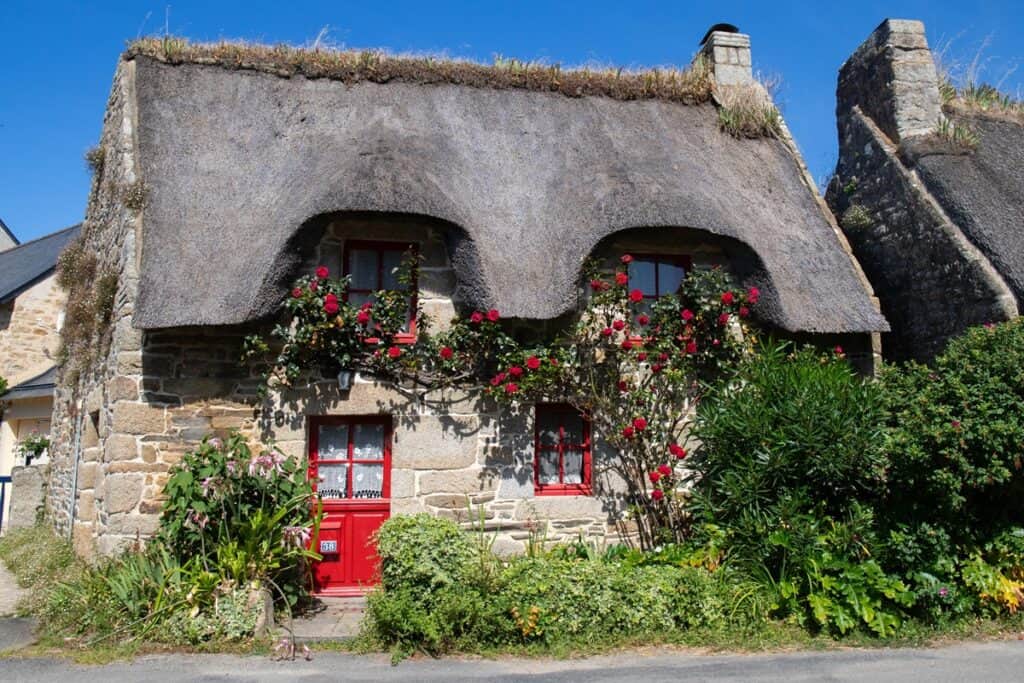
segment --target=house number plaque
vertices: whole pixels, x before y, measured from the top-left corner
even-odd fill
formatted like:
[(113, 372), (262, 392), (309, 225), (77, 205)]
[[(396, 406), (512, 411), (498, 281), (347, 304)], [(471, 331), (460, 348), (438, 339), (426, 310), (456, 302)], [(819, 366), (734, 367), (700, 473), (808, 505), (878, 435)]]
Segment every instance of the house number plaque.
[(319, 543), (319, 553), (324, 554), (337, 553), (337, 540), (321, 540)]

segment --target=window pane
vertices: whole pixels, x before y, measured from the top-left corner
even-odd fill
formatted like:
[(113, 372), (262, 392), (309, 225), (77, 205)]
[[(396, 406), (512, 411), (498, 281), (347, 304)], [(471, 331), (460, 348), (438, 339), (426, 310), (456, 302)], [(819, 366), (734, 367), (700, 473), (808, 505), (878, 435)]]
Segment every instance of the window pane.
[(536, 415), (538, 435), (541, 447), (552, 448), (557, 446), (559, 441), (560, 415), (542, 406), (536, 407)]
[(318, 455), (320, 459), (345, 459), (349, 456), (347, 452), (348, 446), (348, 425), (343, 424), (339, 425), (320, 425), (318, 435)]
[(678, 289), (685, 274), (684, 268), (680, 264), (663, 262), (658, 264), (659, 274), (659, 295), (674, 294)]
[(352, 484), (353, 498), (381, 498), (383, 486), (383, 464), (363, 464), (355, 463), (353, 467), (353, 479)]
[(333, 464), (322, 464), (317, 467), (318, 476), (317, 487), (317, 491), (320, 497), (326, 499), (342, 499), (346, 498), (346, 479), (348, 468), (348, 464), (338, 463)]
[(542, 485), (558, 484), (560, 482), (559, 475), (559, 456), (557, 451), (542, 451), (538, 454), (539, 464), (539, 479), (538, 483)]
[(655, 283), (655, 270), (656, 264), (649, 260), (635, 259), (628, 265), (629, 285), (630, 289), (639, 289), (646, 295), (653, 296), (657, 294)]
[(357, 308), (361, 308), (362, 304), (368, 301), (372, 303), (375, 298), (372, 294), (354, 293), (350, 292), (347, 298), (348, 302), (353, 306)]
[(404, 253), (400, 251), (391, 250), (382, 252), (382, 281), (381, 289), (392, 290), (397, 290), (406, 288), (398, 281), (398, 273)]
[(353, 458), (358, 459), (383, 459), (384, 424), (355, 424), (353, 438)]
[(571, 446), (580, 447), (584, 439), (584, 432), (582, 416), (575, 412), (566, 412), (562, 414), (562, 420), (564, 428), (564, 444)]
[(354, 249), (349, 252), (348, 273), (351, 277), (351, 287), (355, 289), (378, 290), (379, 286), (377, 278), (378, 254), (376, 250)]
[(582, 472), (583, 462), (583, 455), (582, 451), (564, 451), (564, 476), (563, 483), (568, 484), (583, 484)]

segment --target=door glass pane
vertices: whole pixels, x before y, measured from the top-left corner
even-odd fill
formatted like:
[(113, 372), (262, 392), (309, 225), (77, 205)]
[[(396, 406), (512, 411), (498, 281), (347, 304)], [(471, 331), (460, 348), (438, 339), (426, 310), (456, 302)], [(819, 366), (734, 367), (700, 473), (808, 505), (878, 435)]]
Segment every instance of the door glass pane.
[(383, 486), (383, 464), (366, 464), (354, 463), (353, 468), (353, 479), (352, 484), (353, 498), (381, 498)]
[(566, 412), (562, 414), (562, 419), (564, 430), (564, 439), (563, 443), (568, 446), (581, 447), (584, 439), (584, 428), (582, 416), (575, 412)]
[(536, 414), (537, 426), (539, 441), (542, 448), (552, 448), (558, 446), (560, 423), (560, 416), (557, 412), (553, 412), (542, 407), (537, 407)]
[(675, 263), (667, 263), (663, 262), (658, 264), (659, 282), (659, 295), (673, 294), (677, 291), (682, 280), (685, 274), (685, 271), (682, 266)]
[(406, 288), (399, 281), (398, 276), (398, 272), (404, 253), (400, 251), (391, 250), (382, 252), (382, 280), (381, 289), (392, 290), (397, 290)]
[(539, 462), (539, 483), (542, 485), (555, 484), (559, 484), (559, 456), (557, 451), (542, 451), (538, 454)]
[(582, 451), (572, 451), (568, 450), (564, 452), (564, 476), (563, 483), (568, 484), (583, 484), (582, 474), (583, 456)]
[(317, 487), (317, 491), (321, 498), (328, 499), (342, 499), (346, 498), (346, 477), (348, 469), (348, 465), (343, 463), (335, 463), (331, 464), (320, 464), (317, 469), (318, 476)]
[(640, 289), (645, 295), (652, 296), (656, 295), (655, 276), (655, 263), (652, 261), (647, 261), (635, 259), (628, 265), (629, 285), (630, 289)]
[(354, 249), (349, 252), (348, 273), (351, 277), (350, 286), (354, 289), (376, 290), (379, 288), (377, 278), (377, 258), (378, 254), (377, 250)]
[(347, 300), (354, 308), (359, 308), (366, 302), (373, 302), (375, 298), (372, 294), (364, 293), (349, 292)]
[(353, 438), (353, 458), (358, 459), (369, 459), (376, 460), (383, 459), (384, 424), (355, 424)]
[(318, 457), (325, 460), (338, 459), (348, 459), (348, 424), (339, 425), (320, 425), (318, 435)]

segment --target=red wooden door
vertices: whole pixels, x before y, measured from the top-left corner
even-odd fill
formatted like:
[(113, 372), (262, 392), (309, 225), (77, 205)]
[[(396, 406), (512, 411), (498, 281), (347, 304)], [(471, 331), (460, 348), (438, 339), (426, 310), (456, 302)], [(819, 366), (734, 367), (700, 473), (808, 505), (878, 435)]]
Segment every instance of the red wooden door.
[(318, 537), (312, 549), (323, 556), (314, 566), (313, 573), (317, 593), (323, 595), (359, 595), (376, 582), (379, 562), (373, 542), (373, 535), (390, 514), (391, 419), (388, 415), (369, 417), (318, 417), (311, 420), (309, 447), (309, 476), (323, 505), (324, 516)]

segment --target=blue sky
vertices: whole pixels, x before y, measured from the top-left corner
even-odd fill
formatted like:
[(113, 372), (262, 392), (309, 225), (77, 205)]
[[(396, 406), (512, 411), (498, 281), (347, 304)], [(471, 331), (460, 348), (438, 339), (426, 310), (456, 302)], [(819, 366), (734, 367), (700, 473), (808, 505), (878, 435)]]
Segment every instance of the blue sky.
[[(985, 76), (997, 81), (1024, 59), (1024, 2), (1018, 0), (945, 1), (747, 2), (714, 3), (679, 0), (655, 2), (543, 2), (528, 0), (513, 2), (348, 1), (284, 2), (280, 0), (136, 2), (119, 1), (87, 2), (1, 0), (0, 7), (0, 135), (0, 216), (23, 241), (77, 222), (84, 214), (89, 181), (82, 156), (98, 139), (113, 69), (126, 40), (165, 30), (197, 40), (232, 38), (300, 44), (311, 42), (326, 25), (328, 40), (338, 46), (386, 48), (395, 51), (429, 51), (490, 61), (495, 54), (574, 65), (592, 61), (625, 66), (688, 64), (705, 30), (714, 22), (732, 22), (751, 35), (755, 70), (782, 78), (777, 99), (815, 177), (825, 176), (836, 161), (834, 90), (837, 69), (849, 54), (885, 16), (924, 20), (932, 46), (952, 39), (951, 56), (968, 63), (984, 40)], [(1003, 88), (1024, 95), (1024, 64), (1004, 79)]]

